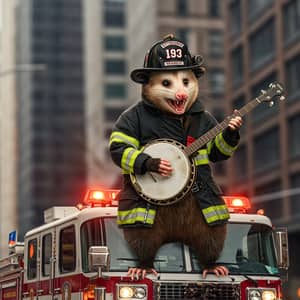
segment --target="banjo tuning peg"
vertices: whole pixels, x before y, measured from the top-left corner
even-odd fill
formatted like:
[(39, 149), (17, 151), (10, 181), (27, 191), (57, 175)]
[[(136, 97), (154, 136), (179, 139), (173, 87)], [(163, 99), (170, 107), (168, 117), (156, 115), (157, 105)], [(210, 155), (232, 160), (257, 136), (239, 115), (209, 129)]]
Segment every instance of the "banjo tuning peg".
[(285, 96), (280, 96), (279, 100), (283, 101), (284, 99), (285, 101)]

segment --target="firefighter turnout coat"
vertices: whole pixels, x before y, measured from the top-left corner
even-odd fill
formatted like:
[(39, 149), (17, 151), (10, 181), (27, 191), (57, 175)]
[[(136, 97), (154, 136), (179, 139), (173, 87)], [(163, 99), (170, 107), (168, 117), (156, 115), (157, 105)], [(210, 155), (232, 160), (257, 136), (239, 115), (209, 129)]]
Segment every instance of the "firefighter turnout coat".
[[(141, 174), (145, 173), (145, 162), (150, 156), (142, 151), (144, 145), (156, 139), (173, 139), (185, 145), (188, 145), (217, 124), (216, 120), (205, 110), (201, 102), (198, 99), (185, 114), (183, 117), (168, 115), (159, 110), (151, 103), (144, 99), (129, 108), (120, 115), (113, 129), (110, 139), (110, 150), (113, 161), (123, 170), (124, 177), (122, 189), (119, 194), (118, 224), (122, 227), (137, 226), (152, 226), (155, 220), (156, 207), (143, 199), (137, 194), (131, 183), (129, 173)], [(227, 208), (221, 196), (222, 193), (218, 185), (214, 182), (209, 163), (228, 159), (234, 152), (237, 147), (239, 139), (239, 135), (238, 131), (232, 131), (227, 128), (204, 147), (200, 149), (193, 159), (197, 169), (197, 176), (195, 182), (191, 188), (197, 200), (200, 208), (208, 225), (217, 225), (227, 222), (229, 215)], [(183, 119), (189, 120), (183, 123)]]

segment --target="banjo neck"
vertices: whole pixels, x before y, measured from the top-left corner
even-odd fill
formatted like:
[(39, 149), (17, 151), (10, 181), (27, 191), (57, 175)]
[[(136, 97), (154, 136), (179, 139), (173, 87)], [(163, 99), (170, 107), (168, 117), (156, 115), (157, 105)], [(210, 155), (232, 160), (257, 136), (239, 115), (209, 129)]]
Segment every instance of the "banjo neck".
[(264, 97), (264, 93), (249, 102), (240, 109), (236, 111), (230, 116), (226, 117), (222, 122), (218, 124), (203, 135), (197, 139), (184, 149), (185, 154), (189, 157), (193, 155), (194, 154), (205, 145), (214, 138), (226, 128), (227, 128), (229, 123), (232, 118), (233, 117), (238, 116), (242, 117), (246, 114), (252, 110), (258, 105), (264, 101), (262, 98)]

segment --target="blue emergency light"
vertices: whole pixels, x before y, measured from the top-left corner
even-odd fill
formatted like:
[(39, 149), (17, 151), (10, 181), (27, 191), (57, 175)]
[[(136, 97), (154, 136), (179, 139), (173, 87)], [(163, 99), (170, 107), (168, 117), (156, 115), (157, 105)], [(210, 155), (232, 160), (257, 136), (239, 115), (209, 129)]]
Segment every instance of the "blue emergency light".
[(17, 242), (17, 231), (15, 230), (9, 233), (9, 237), (8, 242), (9, 246), (12, 246), (16, 244)]

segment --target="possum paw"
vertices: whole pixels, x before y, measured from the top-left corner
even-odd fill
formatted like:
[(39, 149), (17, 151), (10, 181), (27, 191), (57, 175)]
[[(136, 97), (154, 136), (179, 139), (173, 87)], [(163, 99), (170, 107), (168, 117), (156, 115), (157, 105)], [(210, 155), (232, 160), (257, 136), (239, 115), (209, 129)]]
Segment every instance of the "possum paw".
[(156, 270), (152, 268), (148, 269), (136, 268), (129, 268), (127, 275), (131, 277), (131, 280), (135, 280), (144, 279), (147, 273), (148, 274), (152, 274), (156, 276), (158, 275), (157, 271)]
[(229, 274), (229, 270), (226, 267), (222, 266), (214, 266), (216, 267), (207, 268), (209, 269), (204, 269), (202, 274), (203, 278), (206, 278), (206, 275), (209, 273), (214, 273), (217, 277), (222, 276), (227, 276)]

